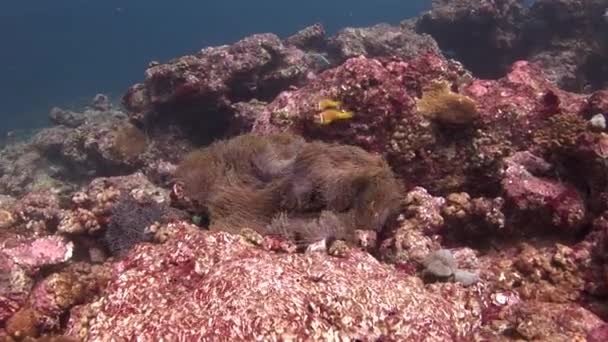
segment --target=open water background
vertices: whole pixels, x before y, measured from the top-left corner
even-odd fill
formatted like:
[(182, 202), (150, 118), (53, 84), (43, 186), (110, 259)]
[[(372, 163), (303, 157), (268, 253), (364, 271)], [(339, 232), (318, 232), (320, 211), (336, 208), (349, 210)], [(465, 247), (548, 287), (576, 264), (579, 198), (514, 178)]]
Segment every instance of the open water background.
[(316, 22), (322, 23), (330, 34), (346, 26), (369, 26), (380, 22), (397, 23), (430, 8), (430, 0), (313, 0), (295, 1), (273, 0), (181, 0), (177, 1), (159, 0), (5, 0), (0, 6), (0, 135), (10, 130), (25, 130), (48, 125), (47, 112), (53, 106), (80, 108), (97, 93), (107, 93), (117, 100), (130, 85), (140, 80), (147, 63), (152, 60), (165, 61), (171, 58), (196, 51), (206, 46), (231, 43), (249, 34), (263, 32), (272, 32), (284, 37)]

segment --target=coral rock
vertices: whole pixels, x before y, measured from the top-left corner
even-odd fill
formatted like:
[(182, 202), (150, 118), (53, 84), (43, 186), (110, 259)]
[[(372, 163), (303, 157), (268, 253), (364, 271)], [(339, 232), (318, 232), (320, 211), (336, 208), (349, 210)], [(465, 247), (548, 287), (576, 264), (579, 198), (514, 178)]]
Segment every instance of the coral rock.
[(101, 229), (100, 225), (95, 214), (88, 210), (82, 208), (78, 208), (71, 211), (64, 211), (60, 222), (57, 228), (59, 232), (67, 234), (78, 234), (87, 233), (91, 234)]
[(13, 247), (4, 247), (3, 253), (12, 259), (14, 263), (23, 267), (33, 273), (44, 266), (55, 265), (68, 261), (72, 256), (74, 246), (73, 243), (60, 236), (49, 236), (36, 239), (28, 242), (24, 242), (17, 246)]
[(322, 24), (314, 24), (303, 29), (291, 36), (286, 39), (286, 43), (293, 45), (299, 48), (304, 50), (317, 49), (324, 47), (325, 41), (325, 30)]
[(541, 176), (535, 176), (551, 169), (551, 165), (528, 152), (519, 152), (507, 160), (506, 176), (502, 183), (505, 190), (506, 199), (514, 204), (521, 211), (536, 211), (542, 215), (547, 210), (553, 225), (576, 231), (584, 221), (586, 213), (585, 204), (581, 195), (575, 187)]
[[(601, 0), (582, 1), (576, 0), (495, 1), (485, 0), (439, 0), (432, 2), (432, 10), (422, 15), (416, 23), (417, 30), (432, 35), (446, 54), (461, 61), (479, 77), (488, 79), (502, 76), (510, 64), (519, 59), (525, 59), (541, 64), (551, 81), (566, 89), (579, 92), (605, 87), (608, 74), (602, 65), (607, 53), (603, 47), (605, 28), (600, 17), (606, 8), (606, 3)], [(577, 28), (569, 30), (555, 29), (562, 27)]]
[[(418, 340), (432, 335), (445, 340), (468, 333), (466, 327), (471, 318), (464, 309), (455, 307), (443, 298), (425, 292), (421, 283), (380, 264), (366, 253), (353, 250), (344, 258), (335, 258), (322, 253), (302, 254), (276, 254), (267, 252), (242, 242), (239, 237), (220, 232), (186, 234), (181, 232), (163, 246), (143, 245), (133, 250), (121, 264), (115, 266), (120, 268), (99, 301), (90, 305), (96, 312), (88, 322), (86, 339), (127, 338), (139, 337), (149, 339), (163, 338), (210, 339), (218, 338), (241, 339), (279, 339), (283, 338), (310, 339), (345, 338), (376, 339), (382, 336), (405, 340)], [(69, 326), (82, 326), (75, 322), (70, 322)]]
[(594, 329), (590, 331), (586, 338), (586, 342), (600, 342), (608, 340), (608, 323), (604, 323), (603, 325), (599, 326)]
[(386, 24), (380, 24), (367, 28), (346, 28), (340, 31), (333, 37), (329, 40), (329, 49), (334, 53), (342, 60), (363, 55), (369, 57), (397, 56), (403, 58), (409, 58), (423, 53), (432, 52), (438, 53), (439, 49), (433, 38), (425, 34), (419, 34), (406, 25), (400, 26), (393, 26)]
[[(506, 318), (520, 335), (527, 339), (553, 340), (551, 341), (584, 339), (586, 335), (594, 329), (601, 325), (603, 321), (587, 310), (575, 305), (565, 304), (555, 304), (532, 302), (529, 303), (523, 302), (509, 308), (505, 314)], [(540, 316), (538, 312), (545, 312)]]

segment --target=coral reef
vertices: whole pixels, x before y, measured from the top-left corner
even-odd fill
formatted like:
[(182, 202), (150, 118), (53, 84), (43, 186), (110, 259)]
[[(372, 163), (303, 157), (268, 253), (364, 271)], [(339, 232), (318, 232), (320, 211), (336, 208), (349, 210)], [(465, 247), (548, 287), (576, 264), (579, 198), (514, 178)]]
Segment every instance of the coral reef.
[(360, 56), (378, 57), (385, 56), (395, 56), (403, 58), (410, 58), (422, 53), (431, 52), (439, 53), (439, 48), (433, 38), (425, 34), (417, 34), (412, 26), (405, 22), (399, 26), (393, 26), (386, 24), (380, 24), (367, 28), (346, 28), (340, 31), (328, 41), (328, 50), (342, 62), (350, 58)]
[(606, 2), (602, 0), (562, 0), (558, 1), (546, 0), (535, 0), (530, 7), (522, 1), (458, 0), (434, 0), (432, 10), (419, 18), (416, 23), (416, 31), (427, 33), (437, 40), (438, 44), (445, 53), (461, 61), (480, 78), (497, 78), (503, 75), (513, 62), (524, 59), (539, 63), (545, 69), (549, 79), (566, 89), (576, 91), (590, 91), (606, 87), (608, 80), (608, 71), (602, 62), (608, 56), (605, 37), (608, 27), (600, 14), (606, 11)]
[(605, 55), (605, 0), (539, 0), (529, 3), (512, 0), (437, 0), (429, 13), (396, 26), (382, 24), (367, 28), (347, 28), (328, 38), (321, 24), (311, 26), (283, 40), (272, 34), (256, 34), (229, 45), (208, 48), (164, 63), (151, 63), (142, 82), (131, 87), (123, 98), (126, 113), (113, 106), (107, 96), (98, 94), (84, 111), (53, 109), (49, 116), (54, 126), (40, 130), (29, 140), (7, 145), (0, 153), (0, 340), (106, 340), (111, 339), (408, 340), (455, 341), (484, 340), (604, 341), (608, 333), (608, 134), (605, 123), (608, 113), (605, 69), (597, 65)]
[[(84, 112), (78, 113), (55, 108), (51, 112), (51, 118), (65, 112), (82, 119), (77, 126), (53, 119), (55, 126), (42, 129), (29, 141), (8, 146), (0, 151), (0, 193), (18, 196), (34, 191), (52, 190), (62, 195), (67, 196), (79, 187), (83, 186), (96, 177), (103, 177), (125, 175), (141, 169), (148, 174), (161, 177), (166, 174), (165, 170), (172, 163), (177, 162), (192, 147), (192, 143), (184, 139), (180, 132), (167, 128), (162, 138), (150, 141), (144, 131), (127, 120), (126, 114), (109, 105), (99, 105), (94, 102), (91, 107), (86, 108)], [(166, 180), (154, 179), (160, 183)]]
[(304, 84), (324, 70), (340, 64), (348, 58), (359, 55), (380, 56), (390, 55), (409, 57), (425, 52), (439, 53), (436, 43), (430, 36), (416, 33), (411, 25), (392, 26), (384, 24), (368, 28), (346, 28), (332, 37), (326, 37), (324, 28), (319, 24), (306, 28), (284, 40), (272, 34), (258, 34), (247, 37), (231, 45), (206, 48), (195, 54), (174, 59), (164, 64), (154, 63), (146, 70), (144, 81), (131, 87), (123, 99), (123, 103), (131, 119), (147, 126), (148, 133), (158, 140), (167, 134), (167, 127), (172, 127), (188, 140), (203, 144), (207, 144), (218, 138), (232, 134), (247, 133), (257, 113), (247, 109), (263, 101), (269, 101), (285, 89)]
[[(256, 98), (260, 100), (272, 99), (278, 91), (288, 86), (305, 80), (309, 69), (313, 68), (314, 61), (310, 60), (303, 51), (292, 45), (286, 45), (275, 34), (258, 34), (244, 39), (230, 46), (213, 47), (207, 48), (194, 55), (186, 56), (173, 60), (166, 64), (155, 65), (146, 70), (144, 82), (131, 87), (123, 101), (132, 119), (148, 125), (152, 134), (164, 134), (154, 129), (155, 122), (176, 123), (192, 137), (217, 136), (218, 131), (222, 132), (239, 123), (230, 121), (231, 104)], [(159, 118), (151, 117), (156, 113)]]

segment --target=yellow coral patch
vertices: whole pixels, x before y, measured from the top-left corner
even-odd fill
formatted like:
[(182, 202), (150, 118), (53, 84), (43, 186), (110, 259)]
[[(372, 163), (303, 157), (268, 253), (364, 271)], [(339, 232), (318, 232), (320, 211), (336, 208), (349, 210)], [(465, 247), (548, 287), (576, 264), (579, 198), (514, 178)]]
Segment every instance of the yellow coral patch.
[(463, 124), (470, 123), (478, 117), (478, 111), (475, 103), (471, 98), (451, 91), (449, 82), (443, 80), (432, 82), (430, 86), (424, 90), (422, 98), (418, 99), (416, 103), (418, 112), (422, 115), (429, 118), (440, 122), (452, 124)]
[(15, 222), (16, 221), (14, 217), (11, 212), (8, 211), (3, 209), (0, 209), (0, 228), (6, 228), (12, 226)]

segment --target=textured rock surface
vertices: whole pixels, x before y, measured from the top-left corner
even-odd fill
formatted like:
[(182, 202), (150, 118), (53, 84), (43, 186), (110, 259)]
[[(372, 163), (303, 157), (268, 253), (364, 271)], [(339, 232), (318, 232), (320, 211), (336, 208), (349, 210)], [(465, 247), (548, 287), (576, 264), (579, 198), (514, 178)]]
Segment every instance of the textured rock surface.
[(255, 97), (261, 100), (270, 99), (280, 90), (304, 80), (313, 62), (307, 59), (304, 52), (292, 45), (285, 45), (275, 34), (258, 34), (246, 38), (230, 46), (210, 47), (202, 50), (197, 54), (178, 58), (166, 64), (155, 65), (146, 70), (144, 82), (130, 88), (123, 101), (133, 120), (154, 124), (148, 116), (155, 112), (160, 112), (162, 122), (178, 122), (198, 135), (202, 132), (217, 136), (217, 130), (223, 131), (235, 123), (231, 122), (229, 106), (233, 103), (251, 99)]
[[(436, 39), (443, 51), (462, 62), (478, 76), (496, 78), (501, 76), (507, 71), (510, 64), (519, 59), (525, 59), (540, 63), (545, 69), (549, 78), (565, 89), (580, 91), (588, 91), (605, 87), (608, 81), (608, 71), (600, 61), (606, 58), (605, 35), (608, 29), (608, 24), (601, 16), (608, 5), (605, 0), (537, 0), (526, 6), (526, 1), (460, 0), (435, 0), (431, 11), (420, 18), (417, 23), (417, 31), (429, 33)], [(493, 63), (485, 63), (490, 58)]]
[(410, 58), (423, 53), (430, 52), (438, 53), (439, 49), (433, 38), (425, 34), (419, 34), (412, 28), (408, 25), (396, 26), (385, 24), (380, 24), (367, 28), (347, 28), (340, 31), (328, 41), (328, 49), (341, 61), (362, 55), (370, 57), (387, 56), (394, 56), (404, 58)]
[(4, 322), (15, 314), (25, 302), (41, 268), (59, 265), (71, 259), (74, 247), (72, 242), (57, 236), (52, 236), (35, 239), (28, 239), (18, 236), (7, 237), (3, 236), (0, 240), (0, 268), (2, 272), (0, 278), (0, 322)]
[[(367, 254), (355, 251), (346, 258), (336, 258), (321, 254), (277, 254), (265, 252), (241, 241), (239, 237), (220, 233), (189, 233), (180, 231), (163, 246), (139, 246), (123, 261), (115, 265), (115, 274), (101, 299), (89, 305), (99, 311), (88, 322), (87, 339), (126, 338), (187, 338), (272, 339), (297, 338), (379, 338), (389, 335), (397, 339), (418, 340), (431, 336), (436, 340), (449, 340), (466, 334), (475, 320), (465, 311), (458, 309), (441, 297), (427, 294), (418, 280), (384, 266)], [(75, 316), (69, 324), (73, 327), (84, 325)]]

